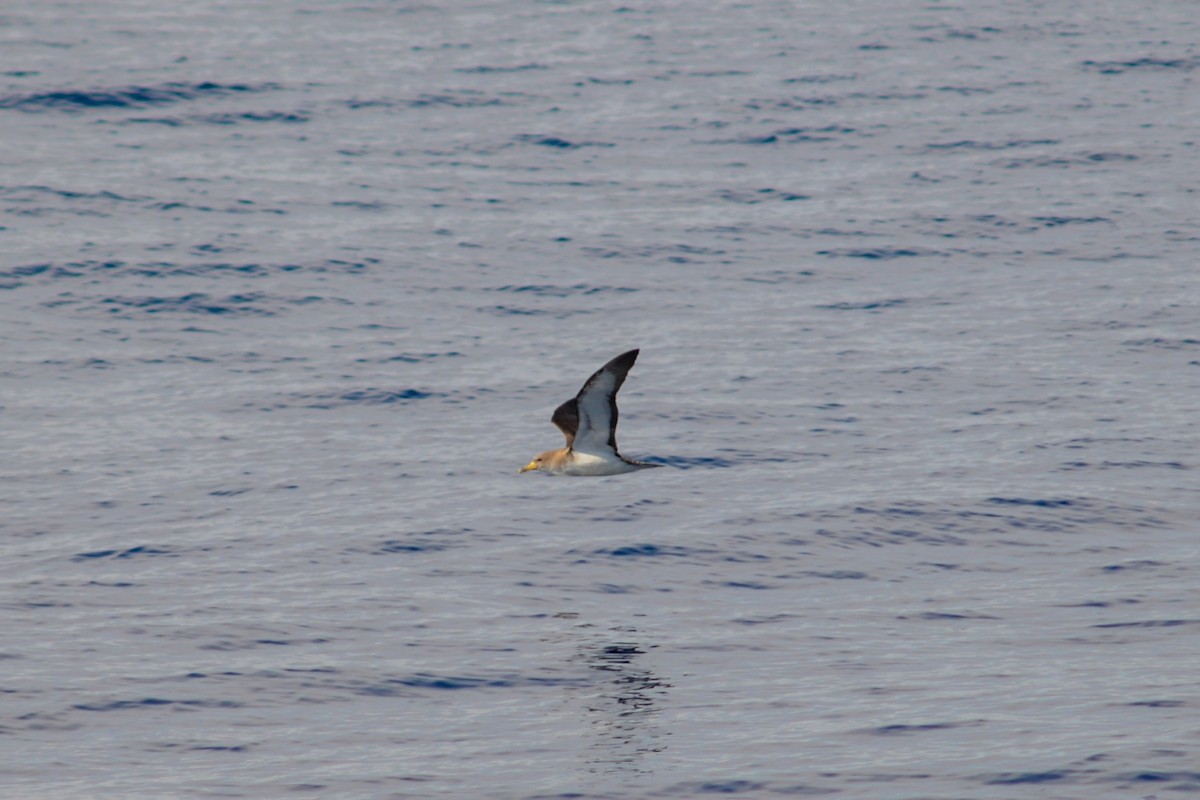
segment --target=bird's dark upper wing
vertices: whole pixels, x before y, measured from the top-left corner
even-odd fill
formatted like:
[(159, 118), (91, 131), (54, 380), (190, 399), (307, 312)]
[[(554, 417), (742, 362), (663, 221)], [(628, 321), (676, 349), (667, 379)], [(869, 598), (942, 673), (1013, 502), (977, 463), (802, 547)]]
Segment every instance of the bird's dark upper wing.
[(579, 425), (579, 418), (576, 399), (572, 398), (559, 406), (555, 411), (552, 417), (552, 422), (564, 433), (567, 449), (572, 447)]

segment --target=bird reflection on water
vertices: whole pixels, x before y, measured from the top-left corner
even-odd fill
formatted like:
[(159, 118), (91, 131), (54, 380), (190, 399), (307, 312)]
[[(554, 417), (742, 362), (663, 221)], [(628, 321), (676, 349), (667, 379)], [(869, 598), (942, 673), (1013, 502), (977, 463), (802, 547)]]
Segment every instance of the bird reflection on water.
[[(645, 761), (647, 754), (660, 753), (666, 749), (664, 738), (668, 734), (655, 724), (655, 718), (671, 684), (656, 674), (640, 660), (653, 645), (645, 648), (638, 642), (625, 639), (618, 641), (605, 641), (589, 644), (580, 648), (578, 658), (590, 669), (603, 674), (599, 681), (591, 685), (595, 693), (583, 699), (583, 705), (596, 738), (589, 749), (594, 751), (588, 760), (591, 771), (632, 770), (639, 772), (654, 772), (653, 763)], [(624, 634), (637, 632), (624, 629)]]

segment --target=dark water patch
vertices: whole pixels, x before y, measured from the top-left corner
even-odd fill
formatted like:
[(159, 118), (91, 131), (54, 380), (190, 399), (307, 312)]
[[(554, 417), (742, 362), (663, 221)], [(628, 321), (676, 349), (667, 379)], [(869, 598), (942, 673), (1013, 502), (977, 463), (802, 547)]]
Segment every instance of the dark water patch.
[(394, 390), (369, 388), (333, 393), (295, 394), (289, 395), (289, 401), (275, 406), (277, 408), (296, 406), (324, 410), (354, 405), (406, 405), (410, 403), (432, 398), (443, 398), (448, 396), (444, 393), (412, 389)]
[(804, 571), (798, 574), (808, 577), (830, 580), (862, 580), (869, 579), (869, 575), (863, 572), (850, 570), (833, 570), (829, 571)]
[(1074, 770), (1051, 770), (1042, 772), (1014, 773), (1002, 773), (989, 777), (985, 776), (983, 782), (988, 785), (1002, 785), (1035, 784), (1047, 783), (1065, 780), (1080, 774)]
[(1140, 157), (1132, 154), (1113, 152), (1097, 152), (1097, 153), (1084, 154), (1083, 158), (1087, 161), (1094, 163), (1112, 161), (1132, 161), (1139, 160)]
[(430, 108), (473, 108), (502, 105), (506, 102), (496, 96), (477, 91), (466, 90), (437, 93), (423, 93), (411, 98), (397, 99), (393, 98), (359, 99), (348, 100), (343, 104), (352, 109), (375, 108), (407, 108), (411, 109)]
[(981, 499), (977, 507), (942, 506), (915, 502), (875, 507), (865, 506), (814, 512), (755, 514), (745, 519), (727, 520), (731, 524), (771, 524), (784, 526), (787, 531), (804, 531), (799, 540), (812, 539), (836, 542), (842, 545), (878, 547), (901, 544), (920, 544), (938, 546), (959, 546), (986, 540), (989, 546), (1036, 547), (1041, 545), (1039, 533), (1087, 532), (1097, 525), (1119, 525), (1134, 530), (1168, 527), (1166, 523), (1147, 510), (1134, 506), (1122, 506), (1081, 498), (1049, 498), (1052, 504), (1040, 505), (1036, 500), (1010, 503), (1011, 498), (999, 498), (1000, 502)]
[(1002, 505), (1029, 506), (1041, 508), (1058, 508), (1073, 506), (1073, 501), (1066, 499), (1036, 499), (1014, 498), (990, 497), (985, 502)]
[(578, 685), (585, 682), (581, 678), (565, 678), (533, 677), (509, 674), (489, 677), (454, 675), (442, 675), (427, 673), (416, 673), (405, 677), (388, 679), (377, 685), (363, 688), (360, 693), (373, 695), (388, 694), (405, 689), (456, 691), (478, 689), (503, 688), (556, 687)]
[[(1200, 772), (1192, 771), (1138, 771), (1140, 772), (1123, 773), (1115, 776), (1109, 780), (1117, 782), (1136, 784), (1137, 783), (1162, 783), (1173, 782), (1181, 785), (1169, 787), (1173, 791), (1196, 793), (1200, 791)], [(1147, 796), (1142, 800), (1155, 800), (1155, 796)]]
[(1139, 160), (1138, 156), (1132, 154), (1112, 152), (1096, 152), (1070, 156), (1046, 156), (1004, 160), (993, 162), (993, 165), (1007, 169), (1014, 169), (1028, 167), (1068, 168), (1113, 161), (1118, 162), (1129, 162)]
[(752, 99), (744, 103), (744, 108), (755, 111), (766, 110), (801, 111), (816, 108), (834, 107), (840, 102), (840, 98), (826, 95), (822, 96), (791, 97), (774, 99), (770, 98), (762, 98)]
[(393, 355), (374, 358), (361, 358), (355, 359), (355, 363), (368, 363), (377, 364), (402, 363), (408, 364), (427, 363), (439, 359), (461, 357), (462, 353), (458, 351), (448, 351), (439, 353), (432, 352), (422, 353), (415, 353), (407, 352)]
[(817, 255), (832, 257), (857, 258), (871, 260), (893, 260), (899, 258), (941, 256), (946, 256), (945, 252), (923, 248), (839, 248), (816, 251)]
[(1129, 347), (1142, 348), (1154, 348), (1172, 350), (1179, 350), (1196, 346), (1200, 346), (1200, 339), (1188, 337), (1182, 338), (1151, 337), (1147, 338), (1126, 340), (1122, 344)]
[[(734, 466), (738, 464), (759, 463), (795, 463), (804, 459), (797, 454), (780, 454), (768, 452), (751, 452), (729, 448), (718, 448), (718, 452), (730, 454), (730, 463), (712, 466)], [(704, 415), (683, 415), (678, 418), (687, 421), (700, 418)], [(719, 457), (712, 457), (716, 460), (726, 461)]]
[(621, 642), (602, 646), (590, 654), (589, 659), (592, 663), (588, 666), (594, 669), (611, 671), (620, 666), (634, 663), (636, 657), (646, 653), (638, 644)]
[[(738, 779), (697, 782), (688, 782), (675, 785), (658, 793), (669, 796), (673, 795), (688, 797), (719, 794), (719, 795), (746, 796), (750, 793), (763, 791), (768, 789), (768, 785), (757, 781)], [(772, 790), (772, 794), (780, 793), (777, 788)]]
[(788, 621), (796, 618), (797, 615), (783, 613), (760, 617), (734, 618), (731, 622), (744, 625), (752, 626), (766, 624), (771, 624)]
[(356, 390), (343, 393), (337, 397), (347, 405), (378, 405), (400, 403), (433, 397), (436, 393), (425, 392), (411, 388), (399, 391), (369, 388), (361, 390)]
[(274, 83), (250, 84), (222, 84), (213, 82), (185, 83), (168, 82), (159, 85), (118, 87), (107, 89), (69, 90), (0, 96), (0, 109), (11, 109), (29, 112), (58, 111), (77, 112), (95, 109), (110, 109), (119, 108), (132, 109), (152, 107), (235, 94), (258, 93), (277, 90), (282, 87)]
[(736, 589), (746, 589), (760, 591), (776, 589), (778, 586), (759, 581), (716, 581), (706, 580), (701, 583), (707, 586), (713, 586)]
[(1147, 467), (1177, 470), (1189, 470), (1189, 466), (1177, 461), (1155, 462), (1138, 460), (1125, 462), (1106, 461), (1095, 463), (1080, 461), (1064, 462), (1063, 467), (1073, 469), (1083, 469), (1087, 468), (1101, 470), (1138, 468)]
[(443, 537), (472, 533), (473, 529), (467, 528), (455, 530), (443, 529), (415, 534), (405, 538), (394, 538), (386, 540), (370, 552), (375, 555), (388, 554), (407, 554), (429, 552), (439, 552), (457, 545), (447, 540)]
[[(266, 646), (274, 647), (300, 645), (327, 644), (330, 640), (325, 638), (317, 637), (310, 639), (278, 640), (274, 639), (245, 639), (239, 640), (223, 639), (197, 646), (200, 651), (227, 652), (255, 649)], [(262, 672), (263, 677), (276, 677), (271, 672)], [(233, 675), (237, 673), (221, 673)]]
[(114, 549), (88, 552), (76, 554), (71, 560), (78, 562), (100, 559), (118, 558), (123, 559), (146, 557), (178, 557), (181, 553), (167, 548), (160, 548), (149, 546), (136, 546), (128, 549)]
[[(110, 314), (128, 319), (143, 315), (178, 314), (201, 316), (274, 316), (279, 310), (278, 305), (306, 305), (323, 299), (318, 297), (288, 298), (269, 297), (261, 293), (248, 293), (217, 297), (202, 293), (190, 293), (177, 296), (110, 297), (98, 301), (100, 307)], [(60, 300), (42, 304), (48, 307), (63, 305), (77, 305), (83, 302), (76, 300), (64, 301)]]
[[(45, 366), (65, 367), (71, 369), (87, 369), (108, 370), (116, 365), (112, 362), (98, 358), (83, 358), (81, 359), (44, 359), (40, 363)], [(98, 501), (97, 505), (101, 507), (112, 507), (112, 501)]]
[(1095, 624), (1089, 627), (1098, 628), (1152, 628), (1175, 627), (1200, 625), (1200, 619), (1168, 619), (1164, 620), (1148, 620), (1129, 622)]
[(41, 276), (52, 277), (48, 274), (55, 268), (48, 264), (35, 264), (33, 265), (23, 265), (6, 269), (0, 269), (0, 289), (14, 289), (31, 282), (27, 279)]
[(867, 729), (863, 732), (883, 736), (894, 736), (942, 730), (949, 730), (964, 727), (976, 727), (982, 724), (979, 720), (969, 722), (954, 722), (919, 724), (895, 724)]
[(331, 206), (337, 208), (349, 208), (368, 211), (375, 211), (384, 210), (390, 206), (381, 202), (367, 201), (332, 201)]
[[(711, 144), (769, 145), (835, 141), (841, 136), (852, 134), (866, 135), (856, 129), (843, 126), (831, 125), (820, 127), (794, 127), (775, 130), (769, 133), (739, 137), (732, 139), (712, 140)], [(796, 199), (802, 199), (798, 195)]]
[(1002, 29), (989, 26), (977, 26), (965, 28), (952, 28), (948, 26), (939, 24), (940, 25), (912, 25), (913, 30), (925, 33), (916, 40), (925, 43), (939, 43), (947, 41), (961, 40), (974, 41), (982, 40), (989, 41), (993, 39), (995, 34), (1003, 33)]
[(1161, 708), (1177, 708), (1189, 705), (1188, 701), (1162, 699), (1164, 700), (1157, 700), (1137, 701), (1126, 703), (1125, 705), (1136, 707)]
[[(55, 264), (48, 263), (24, 265), (0, 271), (0, 279), (44, 284), (57, 280), (83, 277), (108, 279), (115, 276), (164, 279), (185, 276), (222, 278), (228, 276), (260, 277), (281, 273), (354, 274), (366, 271), (379, 263), (377, 259), (368, 258), (360, 261), (331, 260), (312, 264), (202, 261), (177, 263), (164, 261), (130, 262), (119, 260), (89, 260)], [(312, 298), (301, 298), (290, 302), (311, 302)], [(204, 252), (209, 248), (199, 246), (193, 250)], [(203, 295), (189, 295), (186, 297), (206, 297)], [(239, 295), (234, 297), (245, 298), (249, 295)]]
[(236, 752), (238, 753), (245, 752), (249, 750), (248, 746), (238, 745), (190, 745), (187, 749), (194, 751)]
[(1142, 601), (1135, 599), (1121, 599), (1112, 601), (1087, 601), (1076, 603), (1062, 604), (1058, 604), (1058, 607), (1067, 608), (1114, 608), (1123, 605), (1136, 605)]
[[(635, 84), (635, 80), (628, 78), (601, 78), (590, 76), (586, 79), (586, 84), (606, 86), (627, 86)], [(574, 85), (581, 86), (585, 85), (585, 81), (579, 81)]]
[(1178, 71), (1189, 72), (1200, 67), (1200, 57), (1167, 58), (1145, 57), (1126, 60), (1114, 60), (1102, 61), (1086, 60), (1081, 63), (1083, 69), (1097, 72), (1101, 74), (1120, 74), (1131, 71)]
[(983, 87), (959, 85), (947, 85), (936, 87), (935, 91), (950, 94), (954, 94), (965, 97), (970, 96), (989, 95), (994, 94), (996, 90), (991, 88)]
[[(1016, 218), (990, 214), (977, 214), (963, 217), (943, 216), (924, 216), (920, 219), (936, 229), (938, 236), (945, 238), (956, 238), (970, 236), (982, 236), (992, 240), (1009, 233), (1032, 233), (1071, 225), (1110, 224), (1114, 222), (1111, 218), (1098, 216), (1077, 217), (1061, 215), (1045, 215)], [(978, 230), (981, 225), (985, 230)]]
[(616, 558), (669, 557), (691, 556), (703, 552), (713, 552), (711, 551), (700, 551), (695, 549), (678, 546), (647, 544), (630, 545), (614, 548), (592, 550), (591, 554), (597, 556), (608, 556)]
[(226, 497), (230, 497), (235, 496), (253, 491), (253, 487), (241, 487), (243, 488), (227, 489), (220, 489), (209, 492), (209, 496)]
[(1107, 572), (1111, 573), (1116, 572), (1140, 570), (1151, 570), (1168, 565), (1162, 562), (1150, 560), (1136, 560), (1120, 564), (1107, 565), (1101, 568), (1101, 572)]
[(784, 84), (823, 84), (858, 80), (859, 76), (855, 74), (815, 74), (811, 75), (804, 75), (791, 78), (785, 78), (780, 81)]
[(1047, 146), (1061, 144), (1059, 139), (1013, 139), (1005, 141), (988, 141), (962, 140), (951, 142), (925, 144), (925, 150), (943, 151), (958, 150), (978, 150), (987, 151), (1000, 150), (1038, 146)]
[(651, 463), (681, 469), (706, 468), (725, 468), (735, 466), (735, 462), (717, 457), (654, 456), (653, 456), (642, 459), (647, 463)]
[[(164, 357), (140, 358), (134, 360), (138, 363), (145, 364), (182, 364), (197, 363), (208, 364), (215, 363), (216, 359), (212, 358), (192, 355), (182, 355), (172, 354)], [(257, 360), (257, 354), (251, 353), (246, 353), (243, 357), (247, 360)], [(291, 357), (285, 357), (280, 363), (297, 360)]]
[(815, 276), (815, 272), (808, 270), (775, 270), (741, 278), (746, 282), (770, 285), (779, 285), (801, 283), (807, 283), (809, 279)]
[(31, 202), (35, 197), (48, 196), (52, 198), (71, 201), (82, 200), (98, 200), (116, 202), (143, 202), (149, 198), (145, 196), (133, 195), (124, 195), (106, 190), (90, 192), (63, 189), (42, 185), (22, 185), (16, 186), (0, 187), (0, 195), (6, 198), (10, 202)]
[(928, 95), (924, 92), (882, 91), (884, 92), (855, 92), (848, 95), (848, 99), (872, 101), (916, 101), (926, 99)]
[(724, 249), (678, 243), (666, 245), (615, 245), (603, 247), (584, 247), (581, 252), (591, 257), (605, 259), (622, 259), (641, 260), (656, 259), (666, 263), (676, 264), (704, 262), (730, 263), (727, 259), (719, 258), (727, 254)]
[[(494, 97), (477, 90), (461, 89), (435, 95), (428, 94), (422, 95), (415, 101), (410, 103), (410, 107), (418, 107), (423, 104), (430, 105), (461, 107), (468, 107), (502, 105), (508, 105), (514, 102), (523, 102), (537, 98), (536, 96), (510, 89), (496, 92)], [(433, 103), (423, 103), (428, 99), (433, 99)]]
[(893, 298), (893, 299), (859, 302), (841, 302), (816, 306), (816, 309), (842, 311), (859, 310), (874, 311), (904, 305), (910, 301), (902, 298)]
[(229, 126), (248, 123), (276, 123), (297, 124), (310, 122), (311, 117), (309, 113), (297, 111), (268, 111), (264, 112), (241, 112), (237, 113), (227, 112), (215, 113), (195, 116), (189, 119), (202, 124)]
[(726, 189), (716, 192), (717, 198), (729, 202), (747, 205), (754, 205), (771, 201), (782, 201), (786, 202), (811, 199), (811, 196), (772, 188), (763, 188), (754, 190), (736, 190)]
[(585, 141), (572, 141), (555, 136), (531, 134), (522, 134), (514, 137), (517, 142), (564, 150), (574, 150), (586, 147), (597, 147), (610, 148), (616, 145), (607, 142)]
[(588, 296), (611, 293), (624, 294), (637, 292), (641, 289), (631, 287), (611, 286), (583, 284), (565, 285), (543, 284), (529, 284), (527, 285), (506, 285), (485, 288), (484, 291), (501, 292), (542, 297), (553, 297), (560, 298), (574, 296)]
[(531, 61), (530, 63), (511, 66), (501, 66), (479, 65), (471, 67), (454, 68), (455, 72), (466, 74), (505, 74), (521, 72), (549, 70), (549, 66)]
[(573, 311), (555, 311), (537, 308), (522, 308), (505, 305), (496, 305), (494, 306), (485, 306), (476, 308), (476, 311), (501, 316), (521, 316), (525, 317), (540, 316), (552, 316), (559, 319), (580, 314), (587, 314), (596, 312), (582, 309)]
[[(902, 375), (926, 373), (942, 373), (946, 372), (946, 368), (935, 366), (917, 365), (915, 366), (906, 366), (880, 370), (884, 374), (897, 374)], [(823, 409), (842, 408), (842, 404), (825, 404), (817, 407)]]
[(995, 620), (1001, 618), (993, 616), (980, 614), (966, 614), (946, 612), (925, 612), (915, 615), (898, 615), (896, 619), (909, 620), (940, 621), (973, 620), (981, 619), (990, 620)]
[(41, 264), (19, 266), (5, 271), (0, 271), (0, 281), (4, 281), (4, 288), (15, 288), (22, 285), (31, 284), (45, 284), (56, 280), (76, 278), (84, 274), (80, 267), (86, 265), (92, 265), (101, 270), (116, 270), (124, 263), (117, 261), (105, 261), (103, 262), (84, 262), (80, 264), (61, 265)]
[[(250, 200), (241, 199), (219, 207), (215, 206), (180, 202), (181, 201), (160, 201), (147, 204), (145, 207), (150, 210), (174, 214), (181, 211), (194, 212), (202, 214), (230, 214), (234, 215), (267, 214), (275, 216), (281, 216), (289, 213), (281, 207), (261, 206)], [(198, 254), (203, 252), (214, 253), (222, 252), (222, 248), (211, 246), (202, 245), (191, 249)]]
[(1106, 223), (1112, 224), (1113, 220), (1109, 218), (1096, 216), (1090, 217), (1046, 216), (1035, 216), (1030, 218), (1032, 222), (1042, 227), (1049, 228), (1059, 227), (1067, 225), (1083, 224)]
[(227, 274), (254, 277), (264, 276), (275, 270), (273, 266), (254, 263), (241, 263), (213, 262), (186, 264), (176, 264), (165, 262), (155, 264), (131, 265), (124, 273), (149, 277), (160, 277), (164, 278), (186, 276), (220, 277)]
[[(607, 583), (601, 583), (590, 587), (590, 591), (603, 594), (632, 594), (640, 591), (640, 587), (632, 585), (623, 585)], [(661, 589), (658, 591), (670, 591), (665, 589)]]
[(184, 708), (239, 708), (243, 706), (241, 702), (224, 700), (219, 701), (211, 700), (173, 700), (161, 698), (148, 697), (137, 700), (123, 700), (92, 704), (78, 704), (71, 707), (77, 710), (99, 712), (120, 711), (171, 706), (178, 706)]
[(116, 121), (118, 125), (161, 125), (165, 127), (182, 127), (187, 124), (182, 118), (176, 117), (131, 117)]

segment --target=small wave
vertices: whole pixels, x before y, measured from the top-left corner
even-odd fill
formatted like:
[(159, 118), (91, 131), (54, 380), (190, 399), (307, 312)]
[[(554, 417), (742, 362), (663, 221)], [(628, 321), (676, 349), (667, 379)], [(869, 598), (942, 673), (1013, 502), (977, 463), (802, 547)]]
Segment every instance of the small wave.
[(487, 288), (483, 291), (508, 292), (519, 294), (529, 294), (542, 297), (554, 297), (587, 296), (605, 293), (615, 293), (622, 294), (638, 292), (639, 288), (612, 286), (597, 286), (586, 284), (563, 285), (545, 284), (534, 284), (532, 285), (504, 285), (496, 287)]
[(816, 308), (823, 310), (835, 310), (839, 311), (852, 310), (877, 310), (894, 307), (906, 304), (908, 300), (900, 298), (883, 300), (860, 302), (855, 303), (847, 302), (842, 302), (817, 306)]
[(817, 251), (818, 255), (834, 257), (844, 257), (874, 260), (890, 260), (898, 258), (929, 256), (945, 256), (944, 252), (919, 247), (909, 248), (882, 248), (842, 248)]
[(772, 188), (763, 188), (755, 190), (722, 190), (717, 192), (717, 197), (724, 201), (748, 205), (754, 205), (770, 201), (778, 201), (787, 202), (811, 199), (811, 196)]
[(102, 306), (107, 306), (110, 313), (127, 315), (131, 312), (150, 314), (166, 314), (179, 313), (199, 315), (264, 316), (273, 316), (275, 312), (261, 307), (265, 296), (259, 293), (231, 295), (224, 298), (215, 298), (203, 293), (190, 293), (184, 295), (169, 297), (146, 296), (140, 297), (111, 297), (99, 301)]
[(1101, 61), (1086, 60), (1080, 65), (1086, 70), (1098, 72), (1102, 74), (1120, 74), (1125, 72), (1139, 70), (1154, 71), (1177, 70), (1187, 72), (1200, 68), (1200, 57), (1168, 58), (1143, 57), (1138, 59)]
[(924, 146), (928, 150), (999, 150), (1037, 146), (1043, 146), (1059, 144), (1061, 140), (1055, 139), (1014, 139), (1009, 141), (993, 142), (984, 142), (972, 140), (965, 140), (943, 143), (931, 143)]
[(614, 147), (613, 143), (588, 141), (574, 142), (555, 136), (547, 136), (531, 134), (523, 134), (515, 137), (516, 141), (524, 143), (565, 150), (573, 150), (588, 147), (603, 147), (607, 148)]
[(179, 553), (173, 550), (143, 545), (125, 549), (112, 549), (88, 552), (76, 554), (71, 560), (81, 562), (93, 560), (114, 558), (121, 559), (126, 559), (138, 557), (178, 557)]
[(543, 64), (532, 62), (524, 64), (512, 66), (501, 66), (479, 65), (471, 67), (455, 68), (455, 72), (466, 74), (501, 74), (543, 70), (549, 69), (549, 67)]
[(93, 109), (127, 108), (131, 109), (153, 107), (217, 96), (272, 91), (280, 88), (279, 84), (222, 84), (211, 82), (194, 83), (167, 83), (149, 86), (133, 86), (85, 90), (67, 90), (0, 96), (0, 109), (11, 109), (30, 112), (51, 111), (75, 112)]
[(646, 463), (650, 463), (682, 469), (705, 468), (724, 468), (736, 466), (736, 462), (717, 457), (652, 456), (643, 459)]
[(676, 546), (657, 545), (647, 543), (645, 544), (631, 545), (608, 549), (601, 549), (593, 551), (592, 555), (605, 555), (618, 558), (643, 557), (676, 557), (694, 555), (697, 551), (691, 548)]
[(147, 697), (136, 700), (116, 700), (105, 703), (85, 704), (78, 704), (71, 707), (77, 710), (98, 712), (119, 711), (167, 706), (180, 706), (192, 708), (237, 708), (242, 707), (242, 703), (234, 701), (222, 700), (218, 701), (210, 700), (176, 700), (154, 697)]

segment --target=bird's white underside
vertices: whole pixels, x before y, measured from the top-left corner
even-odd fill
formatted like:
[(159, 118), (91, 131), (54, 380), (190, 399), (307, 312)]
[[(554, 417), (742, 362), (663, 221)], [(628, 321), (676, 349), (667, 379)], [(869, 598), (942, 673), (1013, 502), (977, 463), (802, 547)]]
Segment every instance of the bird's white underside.
[(576, 447), (567, 462), (561, 469), (555, 470), (556, 474), (572, 476), (599, 476), (620, 474), (637, 470), (641, 467), (623, 460), (619, 457), (609, 447), (607, 453), (597, 454), (586, 452), (580, 452)]

